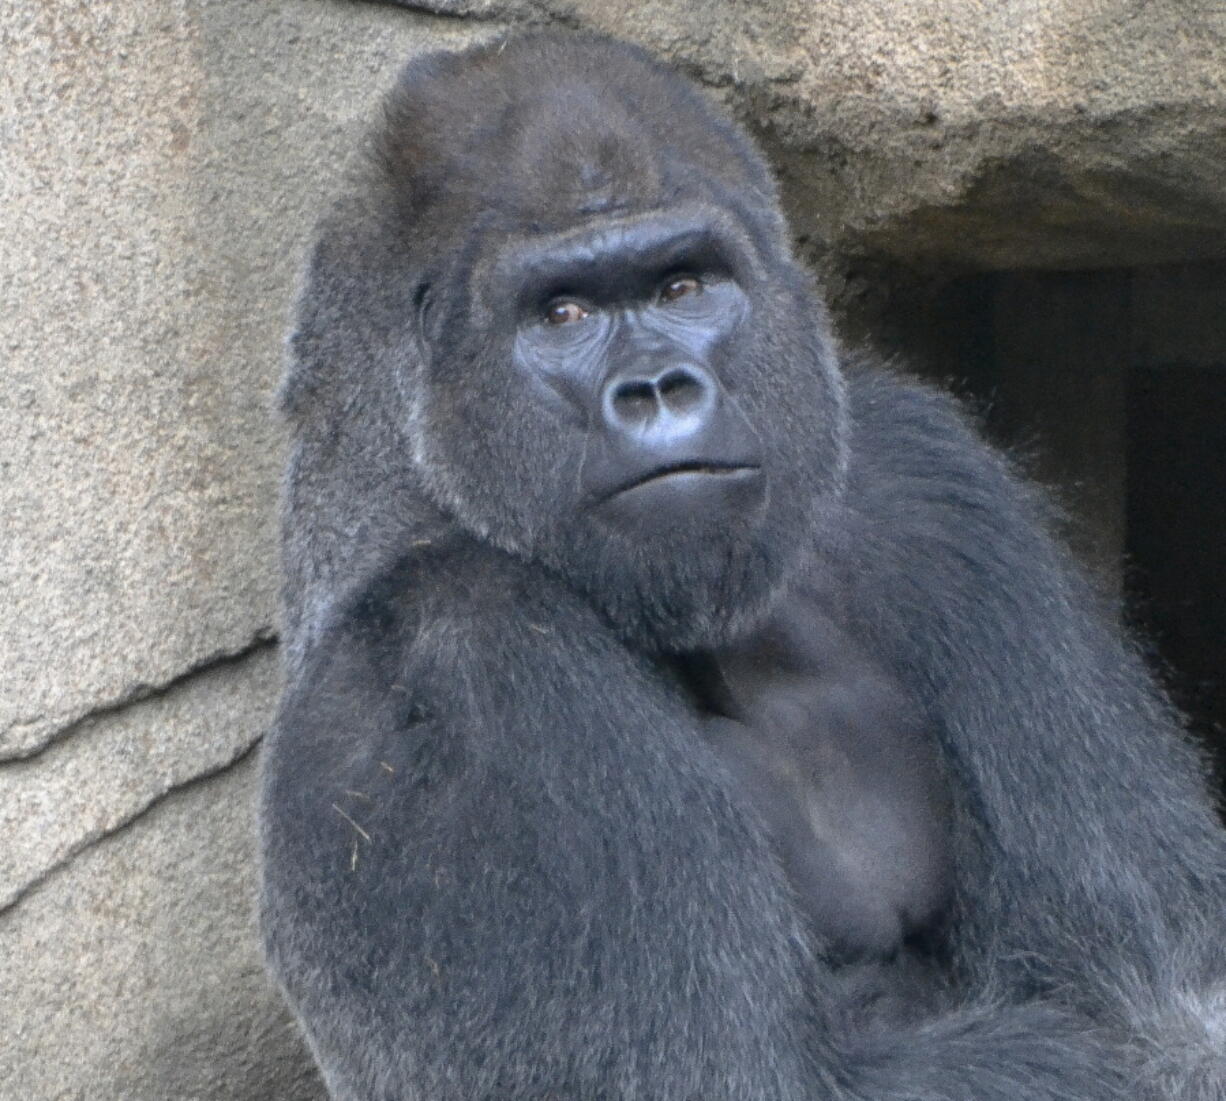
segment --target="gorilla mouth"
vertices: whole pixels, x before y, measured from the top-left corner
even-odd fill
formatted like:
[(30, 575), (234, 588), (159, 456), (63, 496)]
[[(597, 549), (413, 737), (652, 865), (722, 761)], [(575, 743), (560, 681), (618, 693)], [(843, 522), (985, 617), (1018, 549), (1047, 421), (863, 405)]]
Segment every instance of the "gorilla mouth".
[(614, 489), (605, 499), (616, 497), (647, 485), (682, 476), (729, 478), (751, 477), (759, 472), (760, 468), (757, 464), (711, 460), (693, 460), (664, 465), (654, 468)]

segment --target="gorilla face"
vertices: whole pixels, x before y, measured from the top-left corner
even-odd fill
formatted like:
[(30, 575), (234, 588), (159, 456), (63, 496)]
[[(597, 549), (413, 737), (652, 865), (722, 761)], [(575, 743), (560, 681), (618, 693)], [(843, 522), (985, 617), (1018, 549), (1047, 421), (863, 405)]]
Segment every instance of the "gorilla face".
[(637, 539), (695, 526), (717, 530), (738, 519), (757, 527), (763, 499), (762, 441), (731, 393), (735, 345), (745, 325), (750, 304), (733, 272), (738, 266), (727, 245), (703, 220), (653, 217), (589, 230), (564, 243), (555, 243), (510, 278), (521, 286), (523, 303), (513, 361), (525, 377), (560, 398), (571, 422), (582, 426), (585, 452), (576, 480), (581, 506), (596, 522)]
[[(513, 104), (481, 134), (498, 134), (498, 144), (431, 150), (429, 157), (462, 161), (470, 179), (498, 180), (500, 163), (533, 163), (511, 193), (460, 191), (439, 195), (420, 185), (404, 156), (385, 157), (408, 224), (406, 268), (422, 271), (416, 329), (421, 367), (409, 381), (411, 433), (421, 479), (439, 502), (477, 535), (556, 571), (591, 598), (625, 637), (656, 651), (718, 644), (762, 612), (801, 554), (821, 503), (837, 495), (844, 465), (845, 412), (821, 308), (779, 237), (780, 216), (774, 202), (756, 213), (725, 197), (760, 191), (756, 156), (732, 130), (719, 172), (690, 160), (676, 166), (630, 103), (601, 106), (610, 124), (594, 135), (506, 125), (506, 112), (536, 121), (551, 114), (536, 88), (498, 88)], [(669, 85), (675, 126), (687, 120), (709, 140), (713, 115), (688, 90)], [(396, 150), (420, 146), (421, 110), (402, 112), (406, 133), (386, 139)], [(601, 90), (571, 89), (570, 104)]]

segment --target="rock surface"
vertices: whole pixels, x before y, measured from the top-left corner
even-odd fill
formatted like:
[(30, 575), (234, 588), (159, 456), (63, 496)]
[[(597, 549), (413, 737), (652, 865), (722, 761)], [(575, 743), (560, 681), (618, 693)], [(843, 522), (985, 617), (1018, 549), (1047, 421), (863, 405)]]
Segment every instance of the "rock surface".
[(674, 61), (723, 94), (764, 141), (783, 177), (794, 227), (818, 255), (880, 254), (907, 261), (999, 268), (1080, 268), (1226, 256), (1226, 191), (1221, 182), (1226, 140), (1226, 6), (1182, 0), (1053, 0), (1045, 3), (985, 4), (976, 0), (905, 0), (885, 5), (867, 0), (774, 0), (759, 4), (731, 4), (723, 0), (413, 0), (409, 8), (459, 15), (552, 18), (633, 38)]
[(4, 383), (0, 423), (0, 925), (0, 1098), (27, 1101), (258, 1101), (322, 1097), (307, 1055), (262, 971), (254, 927), (253, 750), (275, 707), (275, 500), (282, 441), (269, 404), (280, 370), (282, 334), (306, 235), (379, 96), (409, 53), (467, 42), (486, 29), (364, 5), (286, 0), (56, 5), (20, 0), (0, 10), (0, 359)]
[(779, 167), (799, 241), (844, 304), (861, 292), (846, 270), (864, 256), (919, 269), (1084, 267), (1226, 257), (1226, 9), (1177, 1), (986, 5), (965, 0), (728, 3), (724, 0), (472, 0), (394, 5), (328, 0), (135, 0), (119, 5), (9, 0), (0, 14), (0, 348), (4, 385), (0, 411), (0, 870), (0, 1096), (33, 1101), (248, 1101), (321, 1097), (306, 1054), (260, 968), (254, 926), (253, 749), (275, 706), (275, 492), (283, 443), (269, 408), (297, 266), (314, 217), (394, 71), (414, 51), (458, 46), (517, 22), (554, 22), (612, 32), (638, 40), (688, 70), (751, 125)]
[(7, 914), (0, 942), (0, 1005), (4, 1005), (0, 1058), (0, 1096), (13, 1101), (69, 1098), (84, 1101), (269, 1101), (315, 1101), (325, 1096), (295, 1029), (264, 976), (256, 942), (254, 895), (256, 859), (251, 811), (257, 776), (253, 753), (221, 777), (202, 780), (170, 796), (154, 810), (84, 852)]

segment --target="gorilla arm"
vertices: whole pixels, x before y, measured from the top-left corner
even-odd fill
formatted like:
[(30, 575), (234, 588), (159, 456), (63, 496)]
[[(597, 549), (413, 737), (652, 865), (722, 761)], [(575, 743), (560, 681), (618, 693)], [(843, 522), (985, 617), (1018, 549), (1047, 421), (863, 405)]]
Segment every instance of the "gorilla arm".
[(459, 540), (415, 554), (375, 582), (319, 639), (289, 693), (266, 760), (264, 920), (271, 956), (336, 1095), (343, 1098), (698, 1097), (807, 1097), (805, 956), (780, 874), (763, 841), (731, 800), (685, 709), (570, 593), (504, 556)]
[(1134, 1037), (1146, 1066), (1135, 1095), (1213, 1101), (1226, 1096), (1226, 1061), (1221, 1044), (1226, 960), (1221, 932), (1226, 916), (1226, 840), (1206, 792), (1205, 771), (1140, 662), (1069, 561), (1045, 534), (1040, 508), (1002, 460), (977, 441), (948, 398), (867, 369), (849, 377), (856, 436), (849, 500), (854, 503), (841, 577), (854, 621), (871, 648), (937, 722), (956, 792), (957, 968), (985, 989), (1073, 1001), (1096, 1018)]
[(997, 1101), (1124, 1098), (1116, 1057), (1062, 1014), (1040, 1008), (984, 1009), (950, 1014), (915, 1032), (866, 1031), (840, 1018), (830, 974), (807, 954), (790, 894), (756, 817), (738, 799), (725, 771), (704, 746), (696, 720), (664, 680), (632, 656), (570, 592), (495, 552), (458, 541), (416, 553), (377, 580), (321, 633), (289, 693), (266, 756), (264, 926), (272, 961), (338, 1099), (681, 1098)]

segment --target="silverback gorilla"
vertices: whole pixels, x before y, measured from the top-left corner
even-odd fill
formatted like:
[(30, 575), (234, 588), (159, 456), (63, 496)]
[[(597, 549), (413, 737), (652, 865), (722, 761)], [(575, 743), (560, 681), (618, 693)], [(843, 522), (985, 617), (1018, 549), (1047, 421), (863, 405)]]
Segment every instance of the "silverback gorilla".
[(369, 153), (319, 230), (298, 309), (283, 403), (294, 433), (284, 510), (286, 693), (265, 754), (263, 925), (269, 959), (337, 1100), (504, 1099), (936, 1101), (1219, 1101), (1226, 1096), (1226, 848), (1198, 759), (1141, 664), (1044, 530), (1040, 505), (945, 396), (839, 354), (809, 278), (794, 259), (771, 173), (749, 140), (685, 82), (630, 45), (540, 32), (411, 63), (391, 94)]

